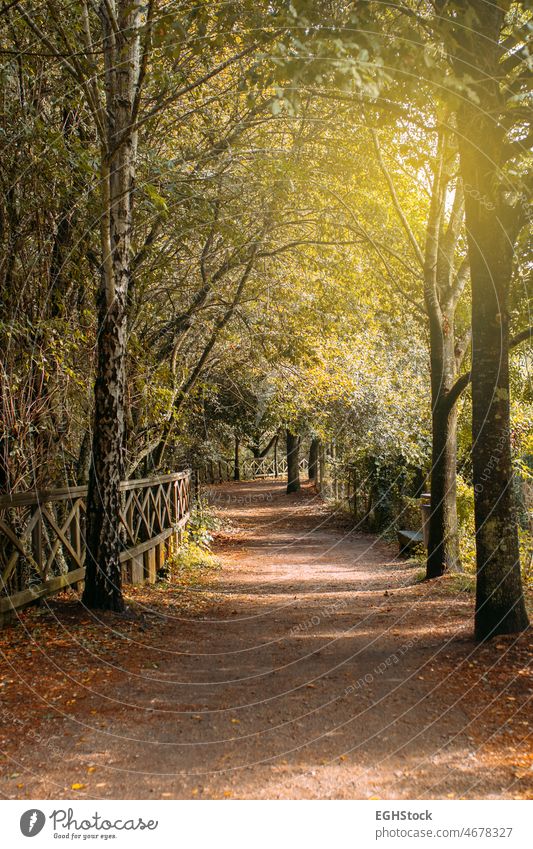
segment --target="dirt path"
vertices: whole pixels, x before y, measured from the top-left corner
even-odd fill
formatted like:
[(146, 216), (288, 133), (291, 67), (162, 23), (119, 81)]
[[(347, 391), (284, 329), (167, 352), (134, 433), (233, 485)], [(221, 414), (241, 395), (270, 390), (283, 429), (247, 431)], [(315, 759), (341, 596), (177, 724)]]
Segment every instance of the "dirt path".
[[(212, 487), (211, 498), (228, 531), (218, 535), (215, 550), (224, 563), (202, 615), (186, 621), (168, 616), (154, 638), (142, 629), (129, 638), (116, 664), (105, 657), (71, 710), (62, 702), (59, 716), (49, 691), (40, 691), (38, 677), (32, 680), (44, 704), (34, 726), (48, 728), (34, 739), (24, 725), (17, 747), (8, 733), (0, 789), (4, 797), (68, 798), (74, 795), (114, 798), (358, 798), (531, 797), (533, 785), (532, 725), (531, 634), (496, 640), (481, 648), (471, 641), (472, 596), (451, 591), (449, 583), (416, 584), (415, 568), (395, 558), (393, 550), (373, 537), (344, 532), (311, 490), (287, 498), (281, 484), (268, 482)], [(67, 670), (73, 679), (81, 663), (78, 651)], [(13, 726), (12, 706), (0, 720)], [(11, 667), (13, 697), (19, 684)]]

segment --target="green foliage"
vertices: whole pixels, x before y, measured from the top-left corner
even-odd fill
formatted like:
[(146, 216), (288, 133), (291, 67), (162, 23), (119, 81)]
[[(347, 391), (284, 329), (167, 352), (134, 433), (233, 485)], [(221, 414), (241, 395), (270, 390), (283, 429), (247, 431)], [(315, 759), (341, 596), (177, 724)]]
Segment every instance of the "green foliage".
[(519, 528), (519, 540), (521, 556), (522, 576), (523, 576), (524, 584), (529, 587), (533, 587), (533, 534), (530, 529), (523, 528)]
[(220, 567), (220, 563), (207, 548), (190, 541), (184, 543), (179, 549), (165, 564), (165, 573), (159, 577), (167, 582), (177, 584), (185, 589), (189, 589), (200, 586), (209, 574)]
[(221, 527), (221, 522), (206, 503), (200, 500), (196, 505), (191, 514), (190, 520), (184, 533), (184, 539), (185, 541), (205, 550), (208, 550), (213, 538), (212, 533)]
[[(457, 486), (457, 505), (460, 539), (460, 556), (462, 566), (466, 572), (471, 575), (475, 574), (476, 566), (475, 531), (474, 514), (474, 488), (458, 475)], [(519, 530), (519, 537), (521, 557), (522, 577), (526, 586), (531, 586), (533, 582), (533, 538), (529, 527), (523, 525)]]
[[(413, 474), (429, 471), (431, 433), (431, 382), (424, 274), (415, 246), (425, 246), (439, 122), (452, 132), (456, 104), (476, 96), (472, 80), (449, 66), (444, 45), (454, 44), (463, 21), (476, 24), (469, 4), (451, 3), (436, 20), (431, 5), (404, 8), (323, 1), (199, 3), (187, 8), (173, 0), (158, 7), (152, 29), (143, 16), (139, 34), (148, 51), (140, 105), (127, 337), (126, 475), (138, 475), (229, 457), (237, 436), (246, 455), (289, 427), (304, 437), (318, 435), (357, 473), (358, 517), (375, 529), (419, 526)], [(0, 26), (3, 53), (0, 198), (1, 376), (0, 491), (78, 483), (86, 480), (92, 419), (98, 308), (95, 299), (102, 263), (99, 227), (102, 212), (100, 140), (91, 101), (105, 102), (105, 75), (100, 51), (86, 50), (87, 24), (95, 45), (103, 42), (96, 6), (75, 1), (62, 10), (61, 26), (38, 3), (23, 3), (37, 30), (13, 8), (5, 10)], [(506, 59), (502, 54), (502, 122), (519, 151), (501, 168), (511, 210), (526, 208), (529, 162), (526, 152), (530, 92), (519, 66), (530, 67), (530, 13), (513, 3), (506, 23)], [(511, 356), (512, 438), (516, 469), (523, 483), (531, 480), (532, 435), (531, 352), (523, 349)], [(462, 560), (468, 572), (474, 569), (473, 495), (470, 483), (471, 420), (469, 395), (460, 400), (458, 504)], [(516, 238), (515, 277), (509, 308), (513, 331), (529, 323), (530, 237), (523, 225)], [(213, 520), (202, 507), (192, 520), (182, 558), (198, 559), (208, 549)], [(471, 301), (468, 281), (456, 311), (456, 340), (469, 329)], [(532, 574), (525, 502), (520, 517), (525, 576)], [(458, 182), (454, 149), (441, 226), (449, 223), (449, 204)], [(90, 85), (80, 85), (64, 60), (70, 54)], [(468, 246), (461, 230), (454, 259), (464, 257)], [(379, 165), (373, 129), (385, 169)], [(166, 453), (158, 455), (162, 433)], [(394, 202), (385, 172), (395, 187)]]
[(158, 577), (165, 582), (176, 583), (185, 588), (193, 588), (203, 582), (210, 572), (219, 568), (220, 564), (218, 560), (212, 553), (210, 547), (213, 538), (212, 533), (219, 525), (218, 521), (208, 507), (200, 503), (192, 512), (190, 520), (182, 534), (180, 546), (165, 563), (161, 572)]
[(474, 494), (473, 487), (469, 484), (459, 475), (457, 479), (457, 507), (459, 530), (460, 557), (462, 566), (466, 571), (471, 573), (475, 572), (476, 564), (475, 537), (474, 510)]

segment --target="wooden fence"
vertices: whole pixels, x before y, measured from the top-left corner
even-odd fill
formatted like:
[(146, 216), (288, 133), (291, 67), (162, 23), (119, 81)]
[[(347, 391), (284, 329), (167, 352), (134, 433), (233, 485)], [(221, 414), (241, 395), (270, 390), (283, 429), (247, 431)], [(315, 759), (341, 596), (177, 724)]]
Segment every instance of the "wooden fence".
[[(55, 593), (67, 586), (77, 585), (84, 581), (86, 486), (24, 493), (0, 497), (0, 623), (5, 615), (29, 604), (38, 598)], [(154, 582), (159, 568), (175, 545), (190, 515), (192, 473), (188, 470), (151, 479), (125, 481), (121, 485), (123, 496), (121, 515), (123, 549), (120, 556), (124, 581), (133, 583)]]
[[(260, 459), (255, 458), (244, 460), (240, 467), (242, 479), (270, 478), (275, 478), (287, 475), (287, 460), (285, 456), (281, 457), (278, 461), (275, 457), (268, 456)], [(300, 472), (306, 474), (308, 471), (308, 461), (306, 457), (299, 460), (299, 466)]]
[[(239, 462), (240, 480), (248, 480), (284, 477), (287, 473), (287, 461), (285, 456), (278, 459), (273, 456), (268, 456), (263, 458), (247, 458)], [(219, 483), (233, 480), (235, 465), (233, 460), (224, 459), (206, 462), (201, 472), (201, 480), (205, 483)], [(299, 462), (300, 473), (308, 474), (308, 458), (301, 458)]]

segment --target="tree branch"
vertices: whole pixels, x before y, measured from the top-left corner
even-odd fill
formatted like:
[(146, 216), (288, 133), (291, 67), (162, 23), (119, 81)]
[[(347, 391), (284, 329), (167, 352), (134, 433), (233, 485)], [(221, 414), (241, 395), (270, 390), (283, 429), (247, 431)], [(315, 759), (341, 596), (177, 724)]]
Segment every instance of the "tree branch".
[[(133, 122), (124, 133), (117, 141), (114, 150), (110, 152), (112, 154), (122, 145), (131, 132), (135, 132), (164, 109), (176, 102), (179, 98), (201, 86), (243, 58), (251, 53), (256, 49), (256, 45), (252, 45), (234, 56), (227, 59), (222, 62), (198, 79), (181, 88), (162, 100), (138, 120)], [(216, 99), (217, 95), (212, 99)]]
[[(100, 120), (99, 105), (97, 102), (93, 102), (93, 94), (87, 83), (86, 77), (77, 62), (72, 63), (58, 50), (54, 44), (39, 27), (28, 13), (21, 5), (18, 10), (22, 18), (36, 37), (64, 67), (80, 86), (84, 92), (87, 104), (93, 116), (99, 137), (102, 144), (105, 144), (105, 130)], [(73, 59), (72, 55), (68, 58)]]
[(131, 117), (132, 124), (136, 123), (140, 107), (142, 88), (146, 75), (149, 55), (150, 55), (152, 43), (152, 26), (156, 0), (149, 0), (146, 16), (146, 29), (141, 51), (141, 56), (139, 64), (139, 71), (137, 80), (136, 82)]
[(393, 204), (399, 218), (413, 248), (416, 257), (421, 267), (424, 268), (424, 256), (400, 203), (392, 178), (384, 162), (379, 144), (377, 133), (374, 129), (370, 130), (379, 165), (387, 183)]
[[(465, 390), (471, 381), (472, 374), (469, 370), (461, 376), (455, 383), (447, 394), (445, 400), (446, 408), (450, 411), (458, 400), (463, 391)], [(509, 351), (518, 346), (520, 343), (533, 336), (533, 326), (529, 326), (512, 337), (509, 342)]]

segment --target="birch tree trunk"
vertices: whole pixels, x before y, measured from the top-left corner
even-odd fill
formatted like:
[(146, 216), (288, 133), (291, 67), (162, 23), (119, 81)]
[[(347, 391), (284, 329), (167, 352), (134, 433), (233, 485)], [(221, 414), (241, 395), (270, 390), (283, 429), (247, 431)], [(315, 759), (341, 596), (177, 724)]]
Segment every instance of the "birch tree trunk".
[(130, 278), (130, 256), (132, 221), (132, 199), (135, 170), (137, 138), (132, 126), (135, 93), (139, 78), (139, 0), (111, 0), (100, 5), (105, 66), (107, 143), (101, 154), (101, 237), (102, 259), (98, 304), (97, 368), (91, 462), (87, 504), (87, 553), (85, 586), (83, 601), (88, 607), (121, 611), (124, 606), (121, 589), (120, 482), (124, 474), (125, 425), (124, 404), (125, 364), (127, 341), (127, 297)]

